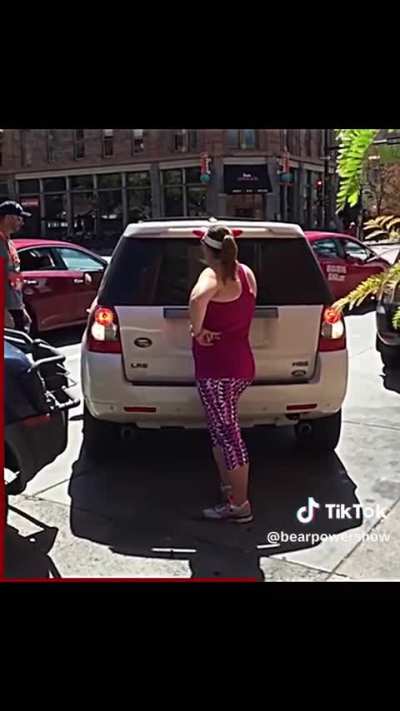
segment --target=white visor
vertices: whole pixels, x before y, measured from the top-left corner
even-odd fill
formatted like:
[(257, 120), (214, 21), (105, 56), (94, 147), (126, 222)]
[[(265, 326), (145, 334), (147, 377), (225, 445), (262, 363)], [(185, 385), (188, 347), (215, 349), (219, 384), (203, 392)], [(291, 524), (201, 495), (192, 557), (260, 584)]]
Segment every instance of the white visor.
[(222, 242), (213, 239), (206, 234), (202, 241), (207, 245), (215, 249), (221, 250), (222, 248)]

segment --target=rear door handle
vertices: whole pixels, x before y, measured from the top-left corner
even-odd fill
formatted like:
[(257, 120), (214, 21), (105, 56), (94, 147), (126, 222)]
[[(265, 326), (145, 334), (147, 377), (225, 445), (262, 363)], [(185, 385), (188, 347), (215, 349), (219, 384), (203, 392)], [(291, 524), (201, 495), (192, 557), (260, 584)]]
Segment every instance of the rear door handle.
[(37, 285), (40, 283), (36, 280), (32, 280), (26, 279), (24, 281), (24, 285), (31, 286)]
[(84, 279), (80, 278), (74, 278), (73, 281), (75, 284), (82, 284), (84, 283)]

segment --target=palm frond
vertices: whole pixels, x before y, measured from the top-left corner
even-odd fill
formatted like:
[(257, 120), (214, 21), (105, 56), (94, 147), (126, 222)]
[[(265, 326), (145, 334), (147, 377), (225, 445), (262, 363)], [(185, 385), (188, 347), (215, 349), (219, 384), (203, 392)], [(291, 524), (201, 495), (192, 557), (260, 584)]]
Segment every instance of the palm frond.
[(400, 306), (397, 311), (395, 313), (392, 320), (393, 326), (396, 330), (400, 330)]
[(387, 230), (391, 230), (392, 227), (397, 224), (400, 225), (400, 217), (393, 217), (393, 219), (390, 219), (390, 220), (386, 226)]
[(363, 169), (368, 151), (372, 143), (380, 129), (340, 129), (338, 132), (339, 146), (338, 159), (338, 172), (340, 179), (340, 185), (337, 197), (337, 206), (338, 210), (343, 209), (346, 203), (353, 207), (357, 202), (361, 191)]
[(372, 240), (377, 237), (385, 238), (387, 237), (387, 233), (383, 230), (379, 229), (367, 235), (366, 234), (365, 241)]
[(332, 307), (340, 313), (347, 305), (350, 310), (359, 305), (370, 296), (376, 295), (390, 282), (397, 284), (400, 280), (400, 262), (393, 265), (383, 272), (372, 276), (362, 282), (353, 290), (347, 295), (334, 303)]

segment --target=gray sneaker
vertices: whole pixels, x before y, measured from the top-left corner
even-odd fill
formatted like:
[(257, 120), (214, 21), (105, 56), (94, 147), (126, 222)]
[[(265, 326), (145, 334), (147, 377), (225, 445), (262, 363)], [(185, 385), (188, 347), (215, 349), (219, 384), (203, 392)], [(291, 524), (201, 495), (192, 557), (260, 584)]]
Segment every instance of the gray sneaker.
[(208, 508), (203, 510), (203, 517), (209, 520), (225, 520), (237, 523), (250, 523), (253, 519), (250, 503), (247, 501), (241, 505), (237, 506), (228, 502), (228, 503), (214, 506), (216, 507)]

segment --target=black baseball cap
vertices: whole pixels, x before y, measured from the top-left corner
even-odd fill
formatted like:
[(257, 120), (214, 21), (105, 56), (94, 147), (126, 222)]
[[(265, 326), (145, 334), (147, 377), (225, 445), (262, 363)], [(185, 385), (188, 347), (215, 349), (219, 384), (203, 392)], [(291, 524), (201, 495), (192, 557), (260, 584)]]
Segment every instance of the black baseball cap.
[(0, 216), (10, 215), (14, 215), (22, 217), (30, 217), (31, 213), (24, 211), (23, 207), (17, 202), (13, 201), (5, 201), (0, 204)]

